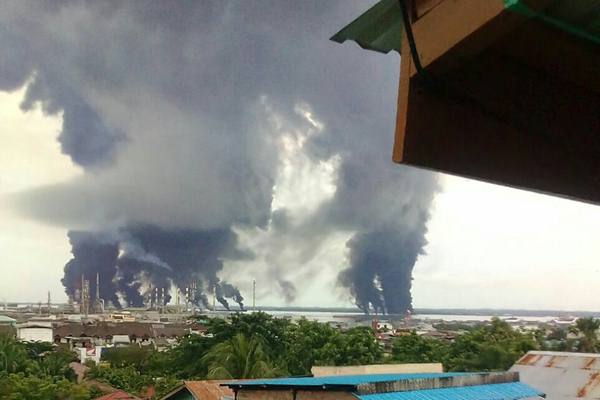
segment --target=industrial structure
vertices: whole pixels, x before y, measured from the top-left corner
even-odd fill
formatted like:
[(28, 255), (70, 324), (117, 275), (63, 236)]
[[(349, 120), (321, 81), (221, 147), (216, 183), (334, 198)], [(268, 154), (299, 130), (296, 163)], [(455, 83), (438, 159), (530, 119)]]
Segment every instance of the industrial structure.
[(600, 8), (597, 0), (382, 0), (331, 38), (339, 43), (352, 39), (364, 48), (386, 53), (394, 49), (401, 54), (395, 140), (392, 157), (395, 162), (506, 185), (600, 204), (600, 61)]

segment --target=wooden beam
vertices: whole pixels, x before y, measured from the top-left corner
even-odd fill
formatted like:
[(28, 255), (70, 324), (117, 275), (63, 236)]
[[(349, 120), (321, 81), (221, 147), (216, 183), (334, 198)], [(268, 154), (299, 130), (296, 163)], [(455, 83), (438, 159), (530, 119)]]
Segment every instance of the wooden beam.
[(408, 106), (408, 100), (410, 81), (411, 72), (414, 68), (409, 48), (408, 42), (403, 34), (401, 44), (401, 53), (400, 72), (398, 92), (397, 105), (396, 127), (392, 158), (394, 162), (401, 163), (404, 149), (404, 139)]
[(415, 3), (415, 12), (417, 19), (422, 17), (427, 13), (444, 1), (445, 0), (416, 0)]
[(422, 66), (426, 67), (457, 44), (505, 11), (504, 0), (445, 0), (413, 23), (412, 28), (418, 53)]

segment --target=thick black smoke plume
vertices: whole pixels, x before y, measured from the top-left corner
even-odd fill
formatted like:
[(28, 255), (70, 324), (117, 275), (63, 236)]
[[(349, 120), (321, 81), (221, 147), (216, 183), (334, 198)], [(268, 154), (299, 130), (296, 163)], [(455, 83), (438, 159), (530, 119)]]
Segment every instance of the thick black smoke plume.
[[(423, 232), (382, 228), (375, 231), (357, 234), (346, 244), (350, 250), (350, 267), (341, 273), (340, 278), (343, 284), (349, 287), (356, 300), (357, 306), (367, 313), (371, 310), (381, 313), (403, 314), (407, 311), (412, 311), (412, 300), (410, 292), (412, 277), (412, 271), (418, 255), (422, 253), (425, 241)], [(424, 229), (424, 223), (415, 229)]]
[[(172, 297), (170, 293), (171, 286), (175, 285), (183, 293), (193, 286), (195, 290), (193, 302), (208, 307), (206, 292), (216, 291), (217, 298), (225, 308), (230, 309), (226, 298), (232, 298), (243, 309), (243, 298), (237, 288), (226, 282), (220, 282), (217, 276), (223, 266), (222, 258), (241, 259), (251, 256), (238, 250), (236, 234), (229, 230), (198, 231), (188, 230), (177, 230), (169, 231), (145, 225), (121, 229), (116, 234), (69, 231), (72, 247), (73, 259), (67, 263), (63, 280), (67, 294), (74, 296), (83, 275), (90, 280), (92, 294), (95, 289), (95, 274), (100, 273), (101, 297), (119, 308), (122, 304), (139, 307), (144, 305), (144, 298), (159, 302), (168, 303)], [(213, 282), (212, 287), (204, 287), (203, 282)]]
[(72, 248), (73, 258), (64, 266), (64, 276), (62, 280), (67, 295), (71, 296), (74, 300), (78, 300), (77, 295), (81, 289), (82, 278), (89, 281), (90, 287), (90, 292), (89, 294), (92, 299), (96, 292), (96, 280), (97, 274), (99, 274), (100, 286), (99, 295), (107, 302), (111, 302), (115, 307), (120, 307), (120, 303), (117, 295), (117, 289), (114, 282), (116, 273), (116, 264), (119, 250), (117, 244), (111, 241), (105, 236), (87, 232), (75, 231), (70, 231), (68, 235)]
[[(62, 116), (63, 125), (58, 139), (62, 150), (84, 173), (73, 180), (30, 190), (13, 197), (17, 208), (29, 216), (67, 229), (97, 233), (70, 232), (74, 256), (65, 269), (65, 288), (70, 295), (77, 289), (78, 275), (100, 273), (104, 299), (115, 304), (141, 305), (151, 288), (195, 285), (194, 303), (207, 305), (207, 294), (217, 294), (224, 307), (230, 297), (242, 307), (242, 296), (222, 279), (249, 290), (252, 278), (272, 284), (286, 302), (310, 291), (309, 278), (317, 279), (321, 268), (344, 268), (338, 281), (365, 312), (372, 310), (401, 313), (411, 309), (411, 272), (424, 245), (428, 212), (436, 187), (435, 174), (392, 165), (390, 158), (397, 92), (398, 57), (365, 52), (356, 46), (335, 44), (327, 39), (370, 5), (346, 0), (262, 1), (89, 1), (41, 2), (5, 0), (0, 8), (0, 90), (11, 91), (26, 87), (23, 110), (40, 107), (45, 113)], [(329, 238), (344, 235), (349, 255), (322, 266), (315, 260)], [(239, 271), (227, 271), (228, 262), (250, 258), (237, 247), (250, 247), (260, 267), (249, 276), (238, 262)], [(262, 235), (269, 239), (262, 242), (253, 239)]]

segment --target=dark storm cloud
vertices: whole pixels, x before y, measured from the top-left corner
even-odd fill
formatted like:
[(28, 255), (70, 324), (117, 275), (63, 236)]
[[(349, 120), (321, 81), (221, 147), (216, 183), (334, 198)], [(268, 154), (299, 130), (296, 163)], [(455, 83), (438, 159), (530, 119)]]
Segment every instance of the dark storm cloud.
[[(400, 313), (410, 308), (410, 273), (424, 245), (428, 210), (436, 186), (434, 175), (391, 165), (389, 154), (393, 129), (399, 58), (365, 52), (352, 45), (340, 46), (327, 39), (372, 3), (343, 1), (261, 2), (143, 2), (79, 1), (38, 3), (23, 1), (7, 1), (0, 11), (0, 88), (11, 91), (29, 81), (23, 108), (28, 109), (39, 103), (47, 114), (63, 112), (63, 126), (59, 139), (63, 151), (87, 171), (78, 180), (26, 193), (16, 199), (31, 216), (58, 224), (101, 232), (119, 227), (135, 239), (146, 255), (120, 259), (115, 273), (118, 291), (131, 303), (139, 303), (140, 282), (164, 278), (180, 286), (194, 277), (203, 281), (204, 291), (230, 289), (217, 278), (225, 260), (240, 257), (231, 227), (266, 228), (270, 220), (283, 237), (298, 238), (284, 210), (271, 216), (274, 185), (281, 159), (278, 139), (262, 121), (272, 117), (260, 101), (265, 97), (292, 129), (304, 123), (296, 105), (306, 103), (326, 128), (309, 139), (303, 149), (314, 162), (325, 162), (335, 155), (339, 156), (335, 194), (302, 230), (305, 239), (302, 257), (310, 258), (322, 244), (316, 239), (338, 230), (353, 232), (347, 269), (339, 281), (351, 291), (359, 305)], [(279, 265), (274, 277), (291, 301), (297, 284), (286, 279), (286, 265)], [(157, 267), (152, 256), (169, 265), (170, 269)]]

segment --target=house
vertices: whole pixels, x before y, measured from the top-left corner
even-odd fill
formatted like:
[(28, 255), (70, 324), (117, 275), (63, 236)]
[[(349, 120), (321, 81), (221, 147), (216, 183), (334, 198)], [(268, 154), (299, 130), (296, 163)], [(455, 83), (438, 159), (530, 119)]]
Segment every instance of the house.
[(394, 50), (401, 53), (399, 76), (389, 77), (393, 83), (399, 82), (394, 146), (392, 150), (394, 162), (534, 191), (600, 204), (600, 159), (597, 152), (600, 146), (600, 20), (597, 1), (545, 0), (381, 0), (331, 38), (336, 42), (354, 41), (364, 48), (384, 53)]
[(600, 398), (600, 354), (592, 353), (577, 353), (542, 351), (530, 351), (521, 358), (511, 367), (510, 371), (518, 372), (522, 381), (539, 389), (546, 393), (548, 400), (595, 399)]
[(70, 345), (74, 341), (88, 340), (93, 345), (111, 346), (116, 345), (120, 346), (133, 344), (146, 345), (151, 345), (156, 338), (164, 338), (170, 346), (180, 338), (190, 333), (190, 329), (188, 325), (182, 324), (159, 324), (147, 322), (110, 322), (104, 321), (95, 323), (79, 323), (75, 322), (59, 323), (55, 324), (54, 331), (54, 341), (57, 343), (66, 343)]
[(244, 381), (234, 381), (222, 384), (230, 387), (234, 392), (236, 400), (285, 400), (289, 399), (300, 400), (417, 400), (462, 400), (466, 399), (479, 400), (500, 400), (541, 399), (543, 393), (519, 381), (518, 372), (497, 372), (495, 373), (431, 373), (409, 374), (368, 374), (360, 375), (271, 379)]
[(202, 381), (184, 381), (184, 383), (160, 399), (163, 400), (234, 400), (234, 393), (232, 389), (221, 385), (224, 381), (208, 380)]

